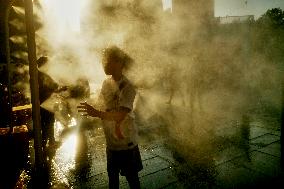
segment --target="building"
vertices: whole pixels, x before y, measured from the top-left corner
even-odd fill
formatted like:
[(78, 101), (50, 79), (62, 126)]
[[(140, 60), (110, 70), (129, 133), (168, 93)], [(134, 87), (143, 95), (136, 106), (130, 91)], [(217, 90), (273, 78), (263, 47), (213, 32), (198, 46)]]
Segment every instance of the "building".
[(242, 23), (248, 21), (253, 21), (254, 19), (254, 15), (244, 15), (242, 16), (234, 16), (218, 17), (217, 19), (220, 24), (238, 23)]

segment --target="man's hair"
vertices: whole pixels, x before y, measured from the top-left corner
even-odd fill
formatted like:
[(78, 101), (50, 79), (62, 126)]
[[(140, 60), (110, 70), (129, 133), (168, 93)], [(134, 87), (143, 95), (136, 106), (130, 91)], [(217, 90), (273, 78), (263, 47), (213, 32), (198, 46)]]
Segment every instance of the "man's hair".
[(103, 58), (107, 61), (111, 59), (118, 63), (121, 63), (125, 66), (123, 67), (128, 67), (133, 61), (133, 59), (126, 53), (122, 50), (116, 46), (112, 46), (105, 48), (103, 51)]

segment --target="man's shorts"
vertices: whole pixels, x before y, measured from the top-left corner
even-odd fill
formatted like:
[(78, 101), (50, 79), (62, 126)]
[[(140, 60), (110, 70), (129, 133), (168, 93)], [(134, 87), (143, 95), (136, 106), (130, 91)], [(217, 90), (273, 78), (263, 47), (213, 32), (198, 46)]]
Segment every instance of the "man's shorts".
[(110, 150), (106, 149), (107, 155), (107, 170), (109, 174), (115, 174), (120, 172), (121, 175), (124, 176), (141, 171), (143, 168), (142, 162), (138, 145), (133, 148), (128, 150), (122, 150), (118, 151)]

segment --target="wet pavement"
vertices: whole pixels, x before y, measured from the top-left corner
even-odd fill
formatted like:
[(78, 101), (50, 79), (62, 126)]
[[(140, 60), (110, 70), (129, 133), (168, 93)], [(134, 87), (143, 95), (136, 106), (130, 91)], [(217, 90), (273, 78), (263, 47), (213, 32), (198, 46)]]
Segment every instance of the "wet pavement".
[[(87, 139), (83, 143), (88, 146), (85, 152), (81, 152), (77, 157), (75, 151), (70, 151), (70, 147), (76, 148), (75, 140), (76, 142), (76, 137), (81, 137), (80, 134), (76, 136), (72, 134), (66, 140), (58, 150), (53, 162), (53, 166), (58, 173), (57, 175), (62, 175), (63, 178), (57, 180), (58, 183), (64, 180), (65, 184), (74, 188), (108, 188), (108, 181), (106, 167), (105, 147), (103, 133), (102, 129), (99, 128), (94, 131), (84, 131), (84, 136), (80, 139)], [(139, 174), (142, 188), (160, 188), (170, 186), (179, 182), (173, 172), (173, 167), (176, 166), (175, 162), (170, 151), (163, 146), (164, 141), (158, 140), (150, 145), (145, 144), (141, 144), (140, 148), (144, 169)], [(120, 177), (120, 184), (121, 188), (128, 188), (128, 185), (124, 177)]]
[[(194, 173), (188, 172), (184, 175), (185, 164), (179, 161), (168, 144), (169, 141), (168, 136), (160, 133), (164, 133), (164, 124), (152, 123), (148, 123), (148, 126), (141, 125), (141, 138), (140, 149), (144, 168), (139, 174), (142, 188), (150, 188), (152, 189), (165, 188), (242, 188), (267, 187), (279, 188), (283, 187), (283, 174), (280, 168), (280, 130), (278, 125), (273, 126), (256, 119), (250, 122), (248, 148), (244, 148), (237, 143), (232, 142), (219, 148), (215, 147), (213, 155), (214, 169), (213, 181), (211, 183), (205, 180), (199, 180), (203, 177), (195, 177)], [(52, 163), (53, 177), (53, 184), (60, 183), (71, 188), (108, 188), (108, 182), (106, 169), (105, 142), (102, 128), (96, 128), (84, 130), (75, 129), (66, 136), (62, 142), (56, 153)], [(223, 128), (216, 132), (216, 136), (222, 137), (233, 138), (235, 128), (229, 126)], [(120, 177), (120, 188), (128, 188), (127, 180), (123, 177)], [(199, 184), (189, 183), (194, 181), (207, 184)], [(208, 176), (203, 179), (209, 179)], [(276, 187), (276, 184), (281, 186)]]
[[(163, 104), (157, 112), (163, 112), (163, 114), (157, 114), (139, 119), (140, 127), (140, 150), (144, 168), (139, 174), (142, 188), (156, 189), (163, 188), (169, 189), (174, 188), (221, 188), (225, 189), (234, 188), (283, 188), (283, 173), (280, 168), (280, 127), (277, 121), (270, 120), (268, 122), (258, 117), (251, 119), (249, 126), (249, 133), (248, 137), (244, 143), (235, 141), (244, 141), (237, 136), (240, 129), (233, 124), (229, 124), (215, 130), (214, 135), (219, 142), (212, 141), (214, 146), (213, 151), (210, 151), (210, 160), (205, 163), (201, 161), (202, 157), (197, 155), (198, 161), (189, 162), (192, 160), (181, 159), (177, 153), (178, 149), (173, 149), (170, 144), (172, 140), (167, 129), (169, 125), (173, 124), (173, 115), (161, 117), (161, 115), (168, 114), (169, 105)], [(108, 181), (106, 169), (105, 142), (103, 131), (97, 120), (84, 120), (73, 118), (69, 124), (68, 128), (64, 128), (62, 124), (58, 121), (55, 122), (56, 140), (61, 144), (55, 149), (49, 149), (55, 152), (51, 162), (50, 173), (50, 184), (51, 188), (71, 188), (75, 189), (108, 188)], [(178, 107), (171, 106), (172, 114), (177, 117), (187, 113), (185, 110)], [(120, 188), (129, 188), (126, 179), (120, 176)], [(25, 170), (21, 172), (29, 180), (28, 172)], [(31, 147), (30, 156), (33, 157), (33, 151)], [(30, 143), (32, 147), (32, 139)]]
[(236, 146), (232, 146), (225, 149), (221, 151), (216, 153), (215, 160), (218, 174), (216, 178), (217, 179), (217, 183), (220, 188), (249, 188), (256, 187), (283, 188), (283, 173), (281, 172), (280, 155), (280, 130), (274, 128), (270, 128), (266, 125), (262, 125), (258, 122), (252, 122), (250, 129), (251, 136), (250, 134), (249, 144), (248, 155), (241, 149)]

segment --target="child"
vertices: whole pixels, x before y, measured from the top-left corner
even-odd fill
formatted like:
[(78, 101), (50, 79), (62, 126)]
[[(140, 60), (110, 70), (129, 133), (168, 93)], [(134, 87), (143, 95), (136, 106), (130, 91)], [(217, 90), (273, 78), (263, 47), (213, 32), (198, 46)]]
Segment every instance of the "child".
[(127, 78), (123, 74), (123, 70), (133, 61), (129, 56), (116, 46), (111, 46), (113, 47), (106, 48), (103, 53), (103, 63), (105, 74), (112, 76), (104, 80), (99, 98), (103, 105), (102, 110), (98, 110), (86, 103), (80, 103), (78, 112), (83, 112), (85, 116), (97, 117), (102, 119), (103, 127), (106, 139), (107, 167), (109, 182), (109, 188), (119, 188), (119, 173), (124, 176), (125, 175), (131, 189), (140, 189), (140, 183), (138, 173), (143, 168), (140, 153), (137, 142), (138, 133), (134, 122), (134, 118), (132, 114), (133, 104), (135, 98), (136, 92), (134, 88)]

